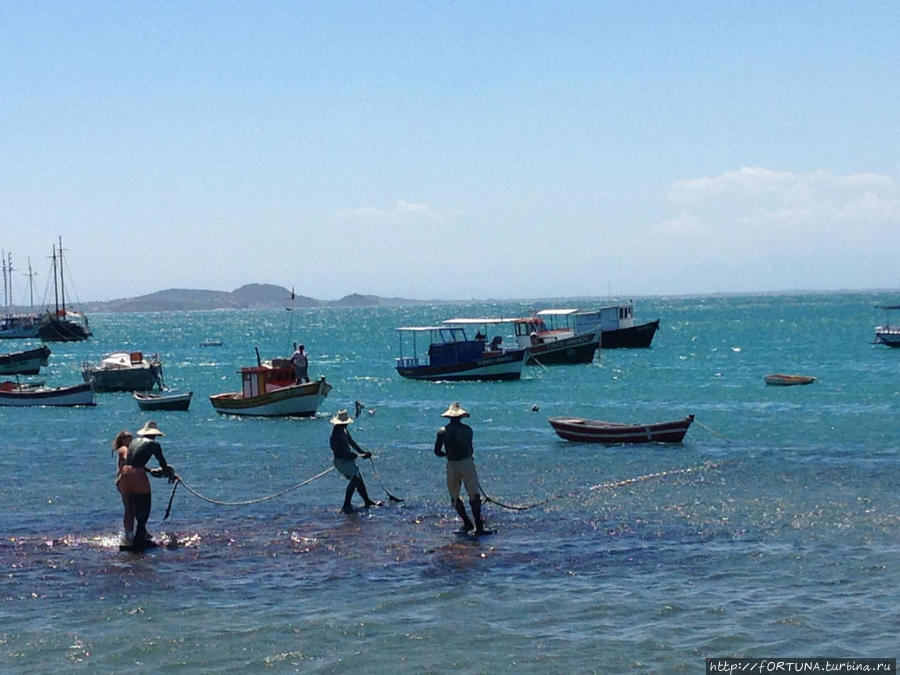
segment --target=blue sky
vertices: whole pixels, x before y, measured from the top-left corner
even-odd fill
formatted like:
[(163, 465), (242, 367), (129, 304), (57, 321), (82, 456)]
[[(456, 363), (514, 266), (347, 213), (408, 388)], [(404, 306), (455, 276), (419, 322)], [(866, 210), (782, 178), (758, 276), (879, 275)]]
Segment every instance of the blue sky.
[(47, 287), (50, 247), (62, 234), (73, 291), (83, 301), (135, 296), (166, 288), (230, 290), (249, 282), (275, 283), (316, 298), (334, 299), (353, 292), (432, 299), (539, 298), (597, 295), (632, 296), (727, 292), (900, 288), (900, 2), (228, 2), (0, 2), (0, 247), (13, 255), (15, 301), (26, 299), (24, 270), (31, 257), (39, 303)]

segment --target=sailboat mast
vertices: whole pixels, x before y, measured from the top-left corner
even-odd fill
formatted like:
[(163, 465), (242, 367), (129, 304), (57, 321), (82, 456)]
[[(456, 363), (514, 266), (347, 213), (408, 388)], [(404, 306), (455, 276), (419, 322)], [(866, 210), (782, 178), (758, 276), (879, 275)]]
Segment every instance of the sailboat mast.
[(63, 316), (66, 316), (66, 307), (65, 298), (64, 281), (63, 258), (63, 250), (60, 235), (59, 240), (59, 273), (60, 295), (61, 295)]
[(11, 255), (10, 251), (7, 255), (7, 271), (9, 279), (8, 282), (8, 290), (7, 311), (10, 312), (10, 305), (14, 304), (13, 291), (12, 281), (13, 275), (13, 269)]
[(30, 309), (33, 314), (33, 306), (34, 308), (33, 299), (33, 279), (34, 275), (31, 264), (29, 255), (28, 260), (28, 274), (27, 274), (29, 281), (29, 293)]
[(5, 251), (0, 251), (0, 258), (2, 258), (2, 268), (4, 291), (4, 305), (6, 309), (7, 313), (9, 313), (9, 297), (7, 281), (6, 256)]
[(55, 317), (59, 317), (59, 300), (58, 289), (56, 248), (53, 244), (52, 261), (54, 284)]

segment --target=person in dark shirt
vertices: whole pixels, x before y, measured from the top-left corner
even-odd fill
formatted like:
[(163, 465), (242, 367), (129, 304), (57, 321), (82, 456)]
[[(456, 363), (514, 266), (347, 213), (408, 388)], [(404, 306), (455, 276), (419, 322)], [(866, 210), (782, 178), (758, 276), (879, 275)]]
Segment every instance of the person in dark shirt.
[[(458, 402), (454, 402), (442, 415), (451, 421), (438, 431), (434, 447), (434, 454), (447, 459), (446, 478), (452, 504), (463, 522), (463, 531), (468, 532), (474, 530), (476, 535), (491, 534), (490, 530), (485, 530), (481, 509), (480, 487), (473, 459), (473, 429), (462, 422), (462, 418), (469, 417), (469, 413), (462, 409)], [(460, 497), (461, 484), (464, 482), (475, 524), (470, 520)]]
[(371, 453), (362, 449), (349, 434), (348, 425), (353, 423), (353, 419), (349, 416), (347, 410), (341, 410), (330, 420), (333, 427), (330, 439), (330, 446), (333, 453), (333, 464), (349, 481), (345, 494), (344, 502), (341, 510), (345, 513), (352, 513), (354, 509), (351, 502), (354, 491), (358, 492), (363, 499), (366, 507), (381, 505), (380, 503), (370, 499), (358, 467), (356, 463), (356, 456), (371, 458)]
[[(167, 476), (170, 483), (176, 480), (174, 468), (167, 463), (157, 438), (165, 435), (154, 421), (148, 421), (137, 433), (138, 437), (130, 442), (125, 453), (123, 468), (123, 476), (134, 476), (126, 481), (120, 481), (120, 491), (124, 488), (123, 499), (127, 499), (132, 508), (137, 524), (133, 539), (135, 547), (152, 541), (146, 529), (146, 524), (149, 518), (151, 509), (151, 493), (147, 479), (139, 480), (148, 471), (155, 477)], [(146, 469), (147, 462), (155, 456), (160, 468)]]

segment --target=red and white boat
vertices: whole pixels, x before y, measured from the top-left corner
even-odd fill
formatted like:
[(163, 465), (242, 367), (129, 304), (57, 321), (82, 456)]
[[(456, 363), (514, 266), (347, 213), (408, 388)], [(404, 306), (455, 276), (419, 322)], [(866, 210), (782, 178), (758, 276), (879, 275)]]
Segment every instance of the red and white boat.
[(260, 363), (256, 366), (241, 368), (242, 391), (221, 393), (210, 396), (211, 404), (218, 413), (223, 414), (273, 417), (277, 416), (310, 417), (315, 415), (319, 407), (332, 389), (323, 376), (319, 380), (301, 384), (294, 384), (294, 369), (290, 359), (273, 359), (269, 362)]
[(626, 424), (573, 417), (557, 417), (549, 418), (549, 423), (560, 437), (566, 440), (610, 444), (660, 442), (680, 443), (694, 419), (692, 414), (680, 420), (647, 424)]

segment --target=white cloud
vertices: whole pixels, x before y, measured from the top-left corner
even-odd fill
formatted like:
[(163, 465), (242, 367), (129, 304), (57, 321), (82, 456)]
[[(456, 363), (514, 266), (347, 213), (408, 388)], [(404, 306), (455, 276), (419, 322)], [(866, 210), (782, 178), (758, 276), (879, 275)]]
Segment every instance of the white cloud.
[(428, 204), (405, 201), (401, 199), (396, 201), (392, 208), (385, 209), (373, 206), (367, 206), (337, 210), (334, 217), (345, 220), (389, 220), (411, 215), (434, 217), (438, 214), (431, 210)]

